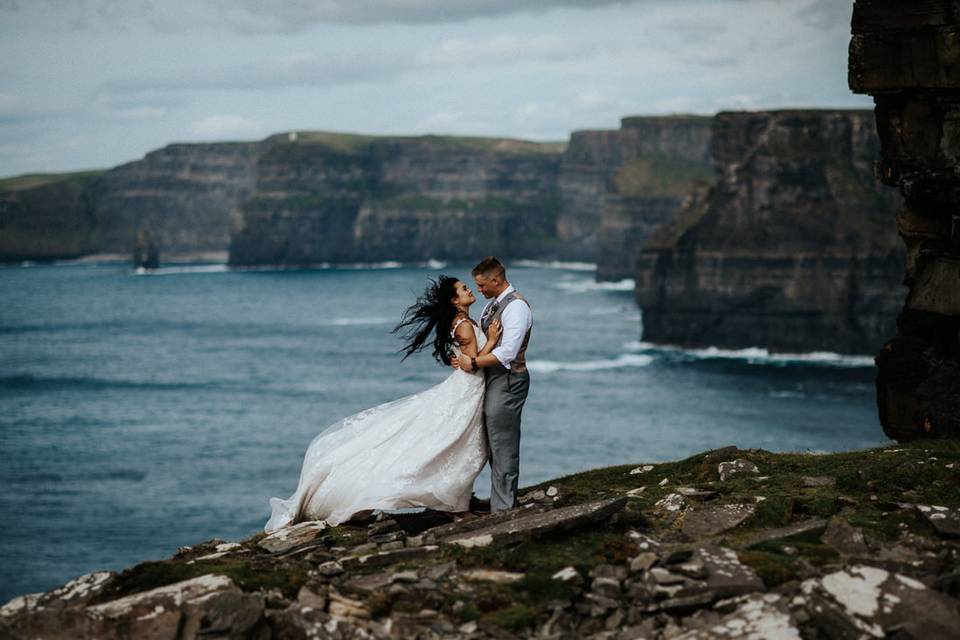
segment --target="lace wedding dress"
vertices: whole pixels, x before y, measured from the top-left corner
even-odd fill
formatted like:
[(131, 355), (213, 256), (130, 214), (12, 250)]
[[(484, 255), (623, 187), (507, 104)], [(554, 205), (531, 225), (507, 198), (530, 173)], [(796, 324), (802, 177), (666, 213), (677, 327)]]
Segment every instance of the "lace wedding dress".
[[(287, 499), (270, 498), (271, 516), (263, 529), (268, 532), (305, 520), (324, 520), (332, 526), (346, 521), (357, 512), (368, 509), (397, 509), (423, 507), (444, 511), (467, 511), (475, 479), (487, 461), (488, 447), (483, 426), (484, 376), (480, 373), (467, 373), (457, 369), (441, 383), (422, 392), (374, 407), (348, 417), (319, 433), (308, 446), (295, 493)], [(483, 346), (486, 336), (473, 324), (479, 348)], [(460, 351), (454, 342), (454, 352), (459, 357)]]

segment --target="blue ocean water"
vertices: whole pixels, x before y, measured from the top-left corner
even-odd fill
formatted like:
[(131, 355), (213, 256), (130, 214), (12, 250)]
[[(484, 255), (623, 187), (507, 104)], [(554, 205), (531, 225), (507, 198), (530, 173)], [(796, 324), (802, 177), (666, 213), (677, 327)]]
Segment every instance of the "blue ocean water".
[[(469, 279), (469, 266), (231, 270), (222, 265), (179, 265), (139, 274), (124, 264), (77, 264), (0, 268), (0, 508), (5, 526), (0, 542), (0, 602), (21, 593), (45, 590), (95, 569), (121, 569), (142, 560), (169, 557), (178, 547), (211, 538), (239, 539), (259, 530), (269, 516), (268, 497), (287, 497), (295, 488), (305, 447), (318, 431), (348, 414), (437, 384), (449, 373), (424, 353), (400, 363), (400, 341), (389, 331), (429, 277), (442, 272)], [(885, 440), (875, 414), (872, 358), (813, 354), (780, 357), (755, 348), (737, 352), (660, 348), (640, 342), (640, 317), (629, 282), (598, 285), (586, 268), (519, 263), (510, 266), (509, 277), (532, 303), (536, 323), (528, 354), (532, 380), (522, 431), (521, 486), (597, 466), (677, 459), (705, 449), (731, 444), (781, 451), (829, 451), (877, 445)], [(486, 470), (477, 480), (477, 494), (490, 495)]]

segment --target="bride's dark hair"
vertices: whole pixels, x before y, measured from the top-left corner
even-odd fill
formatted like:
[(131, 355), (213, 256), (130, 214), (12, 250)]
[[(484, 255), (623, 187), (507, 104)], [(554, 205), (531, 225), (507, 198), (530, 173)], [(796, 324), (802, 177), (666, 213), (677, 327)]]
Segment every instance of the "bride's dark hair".
[(457, 296), (456, 288), (457, 278), (441, 275), (437, 281), (430, 279), (423, 295), (417, 298), (416, 302), (405, 310), (401, 322), (393, 329), (393, 333), (406, 330), (402, 336), (406, 343), (401, 350), (404, 354), (403, 360), (424, 347), (432, 331), (437, 331), (433, 343), (433, 357), (445, 365), (449, 365), (453, 340), (450, 328), (457, 311), (451, 301)]

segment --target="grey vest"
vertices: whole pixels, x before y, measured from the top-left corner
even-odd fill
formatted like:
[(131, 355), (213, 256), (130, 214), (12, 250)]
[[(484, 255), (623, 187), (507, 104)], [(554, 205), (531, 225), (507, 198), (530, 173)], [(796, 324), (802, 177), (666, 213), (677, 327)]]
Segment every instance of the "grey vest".
[[(490, 325), (495, 319), (499, 319), (508, 304), (518, 299), (522, 302), (530, 306), (526, 299), (522, 299), (517, 297), (518, 292), (515, 290), (508, 294), (498, 303), (494, 302), (493, 312), (485, 314), (481, 318), (481, 327), (484, 333), (486, 333)], [(518, 373), (526, 372), (525, 354), (532, 331), (532, 327), (526, 332), (520, 349), (516, 357), (510, 364), (510, 371)]]

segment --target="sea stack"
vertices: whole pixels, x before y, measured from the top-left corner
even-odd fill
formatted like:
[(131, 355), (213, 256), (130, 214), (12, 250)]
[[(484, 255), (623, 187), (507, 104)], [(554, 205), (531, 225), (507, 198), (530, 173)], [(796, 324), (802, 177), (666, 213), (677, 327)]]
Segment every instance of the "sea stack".
[(135, 268), (155, 269), (159, 267), (159, 253), (157, 247), (149, 230), (143, 229), (139, 229), (133, 253), (133, 263)]

